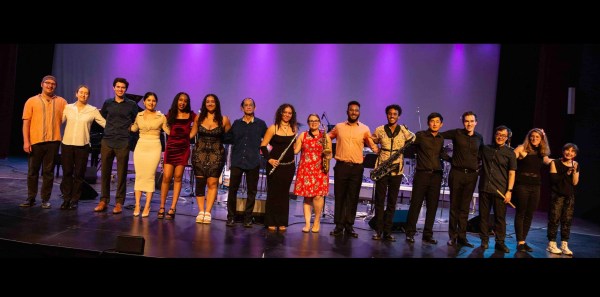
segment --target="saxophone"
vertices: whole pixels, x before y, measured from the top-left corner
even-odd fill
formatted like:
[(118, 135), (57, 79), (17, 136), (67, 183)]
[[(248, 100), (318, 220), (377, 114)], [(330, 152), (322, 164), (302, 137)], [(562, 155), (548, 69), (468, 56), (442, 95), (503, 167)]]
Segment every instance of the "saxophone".
[(412, 139), (408, 140), (402, 148), (398, 149), (395, 153), (391, 154), (388, 159), (378, 164), (376, 168), (370, 171), (370, 178), (375, 182), (381, 178), (385, 176), (391, 172), (399, 169), (400, 164), (394, 164), (394, 161), (403, 154), (405, 148), (413, 142), (415, 138), (413, 137)]
[(322, 159), (321, 169), (323, 173), (328, 174), (329, 174), (330, 159), (328, 157), (330, 153), (331, 155), (331, 150), (328, 144), (327, 138), (325, 132), (322, 137), (320, 141), (323, 148), (322, 153), (321, 155)]

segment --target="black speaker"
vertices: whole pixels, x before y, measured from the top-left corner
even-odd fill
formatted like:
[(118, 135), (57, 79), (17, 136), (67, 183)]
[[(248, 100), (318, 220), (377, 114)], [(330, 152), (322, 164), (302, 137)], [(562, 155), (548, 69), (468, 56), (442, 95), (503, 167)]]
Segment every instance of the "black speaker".
[(141, 236), (118, 235), (116, 245), (116, 251), (122, 253), (136, 254), (143, 255), (144, 253), (145, 239)]
[(89, 183), (90, 184), (96, 184), (97, 180), (97, 168), (95, 167), (87, 167), (85, 173), (84, 178), (85, 182)]
[(93, 200), (99, 195), (97, 191), (91, 187), (88, 183), (84, 181), (82, 184), (82, 191), (81, 195), (80, 200)]
[[(394, 215), (392, 222), (393, 223), (392, 227), (392, 231), (396, 231), (405, 232), (406, 222), (407, 222), (408, 210), (395, 210)], [(368, 223), (371, 228), (373, 229), (377, 229), (376, 222), (376, 217), (374, 216)]]

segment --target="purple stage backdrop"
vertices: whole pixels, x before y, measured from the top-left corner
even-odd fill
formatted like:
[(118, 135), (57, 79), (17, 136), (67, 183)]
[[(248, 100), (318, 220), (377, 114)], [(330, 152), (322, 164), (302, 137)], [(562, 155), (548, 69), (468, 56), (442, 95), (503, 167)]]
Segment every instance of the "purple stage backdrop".
[(483, 134), (486, 144), (491, 140), (498, 72), (500, 46), (492, 44), (57, 44), (55, 51), (53, 74), (58, 78), (57, 93), (72, 103), (75, 99), (75, 88), (83, 82), (91, 88), (90, 104), (100, 108), (103, 101), (113, 95), (112, 82), (115, 77), (125, 77), (130, 83), (128, 93), (143, 95), (146, 91), (153, 91), (159, 96), (158, 109), (166, 113), (176, 93), (183, 91), (191, 95), (193, 110), (199, 110), (203, 96), (212, 92), (219, 96), (224, 114), (233, 119), (241, 117), (240, 102), (244, 97), (253, 97), (257, 104), (256, 115), (272, 125), (276, 108), (285, 101), (296, 106), (299, 122), (305, 124), (309, 113), (326, 114), (332, 125), (346, 119), (345, 109), (349, 100), (357, 100), (362, 104), (360, 120), (370, 126), (371, 130), (386, 122), (385, 107), (390, 104), (399, 104), (404, 110), (399, 122), (406, 124), (412, 132), (427, 128), (426, 117), (431, 112), (440, 112), (445, 118), (444, 130), (461, 127), (460, 114), (470, 109), (478, 115), (477, 131)]

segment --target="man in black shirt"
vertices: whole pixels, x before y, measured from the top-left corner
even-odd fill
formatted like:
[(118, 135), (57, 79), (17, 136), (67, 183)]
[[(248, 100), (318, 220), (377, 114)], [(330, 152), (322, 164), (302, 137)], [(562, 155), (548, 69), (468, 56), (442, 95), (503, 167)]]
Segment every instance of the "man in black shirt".
[(103, 138), (101, 142), (101, 195), (100, 202), (94, 210), (96, 212), (106, 211), (110, 198), (110, 186), (113, 163), (115, 156), (117, 160), (117, 187), (115, 195), (116, 204), (113, 210), (113, 214), (121, 214), (126, 194), (126, 179), (130, 149), (129, 144), (130, 126), (133, 123), (138, 112), (138, 106), (136, 102), (126, 97), (125, 93), (128, 88), (129, 82), (124, 78), (115, 78), (113, 82), (113, 87), (115, 94), (114, 98), (110, 98), (105, 101), (101, 110), (101, 114), (106, 120), (106, 124)]
[(415, 243), (414, 236), (416, 232), (416, 224), (424, 199), (426, 203), (426, 216), (425, 225), (423, 231), (422, 242), (432, 244), (437, 244), (437, 240), (433, 238), (433, 226), (438, 205), (443, 171), (441, 159), (449, 160), (448, 156), (443, 149), (444, 139), (438, 132), (443, 125), (443, 118), (441, 114), (434, 112), (428, 116), (428, 130), (420, 131), (416, 133), (416, 139), (413, 145), (416, 146), (417, 160), (416, 171), (414, 176), (412, 192), (408, 214), (406, 230), (406, 241), (410, 243)]
[(230, 130), (226, 136), (227, 142), (232, 144), (231, 153), (230, 181), (227, 204), (228, 209), (226, 225), (230, 227), (235, 225), (235, 215), (237, 203), (237, 194), (243, 173), (246, 173), (247, 196), (244, 214), (244, 227), (248, 228), (252, 228), (252, 214), (254, 207), (259, 177), (260, 161), (260, 144), (267, 129), (266, 123), (262, 120), (254, 116), (255, 106), (255, 101), (251, 98), (245, 98), (241, 104), (241, 109), (244, 113), (243, 117), (234, 121)]
[(465, 129), (454, 129), (440, 133), (444, 138), (452, 140), (453, 147), (452, 166), (449, 178), (450, 199), (449, 236), (449, 240), (447, 244), (450, 246), (462, 245), (460, 246), (475, 247), (466, 239), (466, 228), (467, 224), (469, 207), (477, 181), (479, 168), (479, 153), (480, 149), (483, 145), (483, 140), (482, 135), (474, 131), (477, 124), (477, 118), (475, 113), (471, 111), (464, 112), (461, 118)]
[(502, 125), (495, 128), (495, 143), (489, 145), (483, 146), (480, 153), (482, 161), (482, 171), (479, 183), (479, 202), (480, 228), (481, 248), (487, 249), (489, 244), (488, 222), (491, 208), (493, 207), (494, 211), (495, 233), (495, 249), (507, 253), (511, 252), (504, 242), (506, 234), (506, 204), (510, 202), (515, 179), (515, 173), (517, 166), (516, 156), (511, 148), (506, 144), (511, 135), (511, 130), (507, 127)]

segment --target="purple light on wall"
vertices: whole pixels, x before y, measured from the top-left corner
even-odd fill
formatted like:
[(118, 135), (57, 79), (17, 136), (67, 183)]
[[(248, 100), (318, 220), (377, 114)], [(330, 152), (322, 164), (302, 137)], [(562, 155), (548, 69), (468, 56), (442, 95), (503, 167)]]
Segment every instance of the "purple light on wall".
[(449, 99), (453, 100), (460, 99), (464, 95), (462, 91), (464, 87), (466, 77), (465, 76), (466, 61), (465, 54), (465, 46), (461, 44), (455, 44), (450, 51), (450, 58), (448, 62), (447, 76), (448, 88), (448, 93)]
[(383, 114), (384, 107), (390, 104), (402, 104), (403, 98), (404, 83), (405, 81), (402, 72), (401, 46), (397, 44), (385, 44), (374, 46), (374, 61), (371, 70), (369, 86), (371, 90), (369, 98), (365, 98), (375, 105), (374, 112)]
[(192, 107), (195, 111), (199, 109), (204, 95), (203, 91), (209, 88), (213, 84), (214, 58), (214, 46), (205, 44), (188, 44), (179, 46), (178, 53), (175, 64), (178, 65), (168, 73), (172, 74), (170, 80), (172, 85), (176, 86), (181, 89), (173, 90), (173, 96), (178, 92), (187, 92), (190, 96), (192, 100)]
[[(311, 50), (311, 55), (308, 70), (307, 81), (308, 85), (306, 89), (310, 90), (312, 99), (319, 103), (317, 106), (313, 105), (311, 109), (317, 108), (318, 110), (307, 110), (308, 113), (321, 113), (328, 110), (336, 110), (339, 94), (338, 90), (341, 86), (342, 74), (340, 76), (339, 45), (333, 44), (319, 44), (305, 47)], [(300, 120), (304, 121), (304, 118)]]
[(245, 55), (241, 62), (240, 73), (234, 80), (239, 87), (237, 88), (242, 93), (233, 94), (240, 99), (247, 97), (252, 97), (258, 100), (268, 100), (270, 101), (278, 99), (273, 97), (277, 92), (278, 81), (278, 54), (277, 45), (269, 44), (255, 44), (246, 46), (245, 51)]
[(136, 77), (139, 75), (139, 69), (144, 69), (144, 64), (147, 60), (147, 48), (152, 45), (140, 44), (117, 44), (113, 49), (113, 61), (115, 66), (117, 66), (115, 70), (115, 77), (119, 76), (128, 79)]

